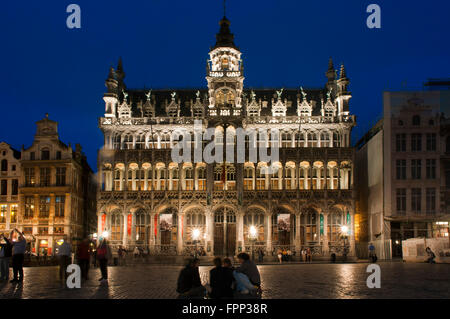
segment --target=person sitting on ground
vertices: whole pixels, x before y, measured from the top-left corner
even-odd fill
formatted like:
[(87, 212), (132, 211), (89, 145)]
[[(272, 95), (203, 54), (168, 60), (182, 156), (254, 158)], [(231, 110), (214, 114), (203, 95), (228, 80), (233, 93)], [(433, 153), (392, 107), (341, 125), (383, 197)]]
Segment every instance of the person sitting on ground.
[(233, 273), (236, 283), (237, 287), (237, 291), (243, 294), (254, 294), (260, 291), (260, 287), (261, 283), (259, 270), (254, 262), (250, 260), (250, 256), (246, 253), (241, 253), (237, 256), (239, 261), (240, 265)]
[(427, 247), (426, 250), (428, 256), (427, 263), (429, 263), (434, 264), (435, 262), (436, 255), (434, 253), (430, 248), (431, 247)]
[(220, 257), (216, 257), (213, 261), (215, 267), (210, 272), (211, 298), (216, 299), (228, 299), (233, 297), (233, 292), (232, 288), (233, 280), (233, 275), (232, 270), (228, 268), (222, 267), (222, 261)]
[(191, 299), (189, 298), (198, 299), (205, 297), (206, 288), (202, 286), (199, 271), (199, 258), (195, 258), (189, 260), (185, 268), (182, 269), (179, 275), (177, 283), (177, 290), (176, 290), (179, 294), (179, 298), (186, 299)]

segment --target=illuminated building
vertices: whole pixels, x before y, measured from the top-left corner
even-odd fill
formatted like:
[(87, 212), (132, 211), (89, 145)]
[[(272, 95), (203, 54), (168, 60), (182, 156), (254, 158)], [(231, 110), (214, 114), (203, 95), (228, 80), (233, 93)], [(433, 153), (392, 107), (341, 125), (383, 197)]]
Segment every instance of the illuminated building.
[[(104, 96), (105, 114), (98, 122), (104, 136), (104, 146), (98, 153), (99, 187), (97, 201), (98, 233), (108, 230), (110, 242), (115, 246), (122, 245), (131, 248), (137, 246), (148, 247), (153, 254), (188, 255), (198, 246), (209, 255), (231, 255), (250, 250), (249, 230), (253, 225), (258, 231), (253, 247), (264, 250), (270, 255), (280, 249), (290, 249), (298, 254), (301, 249), (309, 247), (317, 258), (329, 258), (332, 252), (342, 256), (344, 249), (341, 227), (347, 224), (349, 231), (347, 241), (350, 254), (354, 255), (355, 244), (354, 237), (353, 163), (354, 150), (350, 145), (350, 134), (356, 118), (348, 112), (351, 94), (348, 90), (349, 80), (342, 64), (339, 77), (330, 58), (326, 78), (326, 85), (320, 89), (245, 89), (243, 60), (230, 29), (230, 22), (223, 17), (215, 46), (210, 50), (206, 70), (207, 88), (179, 90), (128, 90), (124, 82), (125, 74), (121, 59), (116, 70), (111, 68), (106, 83), (107, 91)], [(171, 151), (175, 143), (172, 138), (174, 130), (185, 129), (193, 134), (194, 120), (200, 120), (203, 129), (214, 128), (217, 133), (216, 144), (235, 143), (235, 132), (238, 128), (271, 129), (280, 129), (280, 159), (272, 165), (278, 169), (276, 173), (268, 173), (268, 164), (262, 161), (240, 163), (220, 161), (212, 164), (186, 162), (178, 164), (172, 160)], [(258, 144), (268, 142), (257, 140)]]

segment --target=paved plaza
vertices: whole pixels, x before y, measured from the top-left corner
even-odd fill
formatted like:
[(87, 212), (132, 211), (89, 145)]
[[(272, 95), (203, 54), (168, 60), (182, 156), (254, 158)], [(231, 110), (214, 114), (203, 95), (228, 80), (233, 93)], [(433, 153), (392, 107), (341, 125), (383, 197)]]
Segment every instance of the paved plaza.
[[(266, 265), (258, 266), (261, 273), (263, 285), (263, 298), (276, 298), (280, 299), (295, 298), (444, 298), (450, 298), (450, 265), (440, 264), (435, 265), (394, 262), (379, 263), (381, 267), (381, 289), (369, 289), (366, 285), (366, 280), (369, 274), (365, 272), (368, 265), (364, 263), (342, 264), (300, 264)], [(122, 299), (132, 298), (145, 299), (156, 299), (177, 298), (175, 290), (177, 277), (181, 267), (169, 265), (137, 265), (124, 267), (109, 267), (110, 280), (108, 285), (100, 285), (97, 280), (100, 276), (99, 268), (91, 269), (89, 281), (83, 283), (81, 289), (70, 289), (61, 287), (61, 283), (57, 280), (57, 267), (41, 267), (25, 268), (25, 280), (22, 286), (0, 283), (0, 298), (70, 298), (103, 299), (107, 298)], [(209, 267), (202, 266), (200, 270), (203, 283), (207, 280)]]

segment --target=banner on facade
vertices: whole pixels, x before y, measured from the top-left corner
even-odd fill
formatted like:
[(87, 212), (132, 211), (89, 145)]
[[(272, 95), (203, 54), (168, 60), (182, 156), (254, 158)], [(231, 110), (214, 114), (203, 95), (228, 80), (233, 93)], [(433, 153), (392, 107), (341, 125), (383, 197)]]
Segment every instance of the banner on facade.
[(277, 218), (278, 230), (281, 231), (289, 231), (290, 229), (290, 214), (278, 214)]
[(102, 233), (105, 229), (106, 215), (107, 214), (102, 214), (101, 219), (101, 231)]
[(154, 233), (156, 239), (157, 236), (157, 227), (158, 229), (157, 224), (158, 216), (159, 215), (155, 214), (154, 219), (154, 223), (155, 227), (154, 228)]
[(322, 214), (320, 214), (320, 235), (324, 235), (324, 215)]
[(132, 220), (132, 214), (128, 214), (127, 219), (127, 232), (128, 236), (131, 236), (131, 232)]

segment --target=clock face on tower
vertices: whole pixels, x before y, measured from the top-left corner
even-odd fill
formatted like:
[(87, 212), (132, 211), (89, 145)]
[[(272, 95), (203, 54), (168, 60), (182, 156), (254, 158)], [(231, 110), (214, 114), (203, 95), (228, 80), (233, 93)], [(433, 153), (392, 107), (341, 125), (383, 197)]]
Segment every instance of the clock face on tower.
[(225, 88), (224, 88), (217, 90), (215, 98), (216, 106), (217, 107), (233, 107), (235, 103), (235, 95), (233, 91), (229, 89)]

